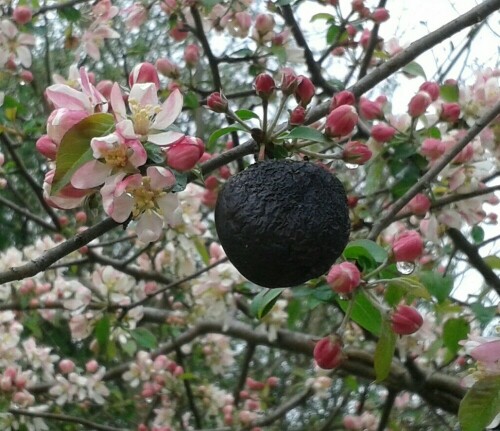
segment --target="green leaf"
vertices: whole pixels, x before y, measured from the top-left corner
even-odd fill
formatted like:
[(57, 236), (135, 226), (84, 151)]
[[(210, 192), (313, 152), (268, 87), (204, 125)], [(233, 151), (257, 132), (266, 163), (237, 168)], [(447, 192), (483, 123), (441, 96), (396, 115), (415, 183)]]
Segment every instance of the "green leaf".
[(216, 141), (223, 136), (224, 136), (230, 133), (238, 131), (245, 131), (245, 129), (240, 125), (233, 125), (218, 130), (212, 133), (207, 143), (207, 148), (210, 153), (214, 148)]
[(407, 276), (403, 277), (399, 277), (391, 279), (385, 293), (385, 299), (389, 305), (394, 306), (398, 304), (404, 296), (410, 300), (414, 298), (421, 298), (427, 300), (431, 300), (431, 296), (425, 287), (416, 276)]
[(335, 17), (333, 15), (326, 13), (318, 13), (314, 15), (313, 15), (310, 21), (311, 22), (315, 22), (313, 21), (320, 20), (335, 21)]
[(373, 241), (365, 239), (359, 239), (349, 243), (345, 249), (343, 254), (346, 259), (357, 260), (361, 257), (365, 257), (373, 260), (378, 263), (382, 263), (388, 258), (388, 254), (386, 250)]
[(106, 135), (112, 132), (115, 122), (112, 114), (98, 113), (85, 118), (81, 121), (70, 128), (63, 137), (56, 155), (56, 169), (51, 189), (51, 194), (54, 195), (72, 180), (71, 178), (75, 171), (85, 163), (93, 159), (92, 150), (90, 146), (90, 142), (92, 138)]
[(67, 6), (62, 8), (58, 8), (57, 13), (59, 16), (65, 19), (70, 22), (76, 22), (80, 20), (81, 16), (81, 14), (79, 10), (75, 8), (70, 6)]
[(457, 85), (455, 85), (445, 84), (440, 87), (440, 95), (444, 101), (449, 102), (458, 102), (459, 98), (459, 90)]
[(188, 179), (188, 174), (184, 172), (178, 172), (172, 169), (171, 171), (173, 172), (176, 179), (176, 183), (172, 190), (175, 193), (183, 191), (186, 188)]
[(270, 46), (272, 47), (268, 48), (269, 52), (273, 54), (279, 62), (280, 64), (284, 64), (286, 62), (287, 58), (287, 52), (284, 46)]
[(272, 149), (272, 154), (274, 159), (284, 159), (288, 157), (289, 153), (287, 149), (284, 146), (280, 145), (274, 145)]
[(328, 45), (334, 44), (333, 43), (337, 37), (340, 31), (340, 27), (338, 25), (332, 24), (328, 29), (326, 35), (326, 41)]
[(106, 315), (100, 319), (95, 325), (94, 330), (94, 335), (98, 343), (100, 353), (103, 353), (107, 351), (107, 346), (109, 341), (110, 331), (111, 329), (109, 316)]
[(460, 347), (459, 341), (466, 339), (470, 329), (469, 323), (465, 319), (461, 318), (451, 318), (446, 321), (443, 327), (443, 343), (448, 351), (446, 357), (445, 362), (451, 361), (456, 355), (461, 346)]
[(393, 357), (395, 350), (397, 337), (391, 328), (389, 322), (384, 321), (382, 325), (380, 336), (375, 349), (374, 360), (374, 366), (377, 382), (381, 382), (387, 378), (390, 372)]
[(476, 382), (469, 390), (461, 401), (459, 409), (458, 416), (462, 431), (483, 431), (486, 426), (489, 425), (496, 415), (500, 413), (500, 376), (490, 375)]
[(453, 288), (453, 277), (447, 275), (443, 277), (441, 274), (434, 272), (430, 271), (420, 272), (419, 277), (422, 282), (431, 295), (435, 297), (438, 301), (440, 303), (444, 302), (447, 299)]
[(199, 100), (197, 96), (194, 92), (188, 92), (184, 97), (184, 107), (188, 109), (195, 109), (199, 107)]
[(490, 268), (495, 269), (500, 269), (500, 257), (495, 255), (491, 255), (489, 256), (488, 256), (483, 259), (484, 261)]
[(210, 255), (203, 241), (200, 236), (195, 236), (193, 241), (198, 252), (204, 264), (209, 265)]
[(157, 345), (157, 340), (155, 336), (152, 332), (147, 329), (143, 327), (139, 327), (130, 332), (133, 338), (137, 343), (138, 346), (148, 349), (154, 349)]
[(253, 299), (250, 305), (250, 313), (256, 317), (257, 319), (261, 319), (270, 312), (282, 293), (286, 289), (282, 288), (275, 288), (273, 289), (269, 289), (261, 290)]
[(471, 232), (471, 236), (475, 244), (479, 244), (479, 243), (483, 242), (485, 236), (485, 232), (484, 231), (480, 226), (476, 225), (472, 228)]
[[(356, 296), (352, 310), (351, 319), (356, 323), (373, 334), (378, 336), (381, 331), (382, 321), (382, 317), (379, 311), (361, 291)], [(337, 301), (339, 305), (344, 312), (348, 309), (349, 301), (337, 297)]]
[(477, 302), (470, 305), (470, 307), (474, 314), (476, 318), (479, 322), (482, 328), (486, 327), (491, 321), (495, 317), (497, 308), (496, 306), (485, 307), (481, 302)]
[(369, 195), (376, 192), (380, 190), (382, 183), (386, 181), (386, 179), (383, 174), (386, 165), (384, 161), (381, 157), (377, 157), (368, 165), (368, 169), (366, 182), (365, 193)]
[(234, 113), (242, 120), (245, 121), (251, 119), (259, 119), (259, 116), (254, 112), (250, 110), (242, 109), (238, 110)]
[(421, 65), (415, 62), (410, 62), (410, 63), (403, 67), (401, 70), (404, 74), (411, 78), (420, 76), (421, 77), (427, 80), (425, 72)]
[(285, 139), (301, 139), (315, 142), (324, 143), (331, 143), (322, 133), (315, 129), (308, 127), (304, 126), (300, 126), (291, 130), (289, 134), (284, 136)]
[(288, 314), (287, 323), (288, 329), (292, 330), (295, 326), (295, 324), (298, 320), (300, 316), (302, 308), (302, 304), (299, 300), (294, 298), (288, 302), (287, 309), (287, 316)]
[(144, 146), (145, 149), (149, 160), (156, 164), (161, 164), (165, 162), (165, 154), (162, 148), (158, 145), (147, 142)]

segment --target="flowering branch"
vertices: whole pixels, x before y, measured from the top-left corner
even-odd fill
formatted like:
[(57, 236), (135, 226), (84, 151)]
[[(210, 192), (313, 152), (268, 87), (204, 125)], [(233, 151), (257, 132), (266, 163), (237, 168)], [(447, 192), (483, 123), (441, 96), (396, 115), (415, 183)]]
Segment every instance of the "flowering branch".
[(370, 239), (375, 239), (380, 233), (386, 227), (393, 221), (393, 217), (397, 215), (402, 208), (420, 191), (428, 185), (460, 152), (466, 145), (470, 142), (494, 119), (500, 114), (500, 101), (490, 110), (477, 120), (475, 124), (471, 127), (463, 138), (444, 156), (430, 169), (402, 196), (393, 204), (390, 210), (386, 215), (376, 222), (368, 237)]
[(40, 418), (47, 419), (64, 422), (73, 423), (79, 424), (91, 429), (98, 431), (130, 431), (122, 428), (118, 428), (100, 424), (81, 418), (73, 416), (63, 414), (59, 414), (43, 412), (39, 412), (23, 409), (16, 408), (12, 410), (12, 408), (7, 411), (14, 415), (23, 416), (27, 416), (35, 418)]
[[(402, 51), (367, 75), (361, 79), (349, 89), (358, 97), (366, 92), (387, 78), (426, 51), (455, 34), (468, 27), (483, 20), (491, 14), (500, 8), (500, 0), (486, 0), (466, 13), (425, 36), (413, 42), (409, 47)], [(326, 116), (329, 111), (330, 101), (327, 101), (312, 109), (309, 113), (306, 120), (306, 124), (310, 124)]]
[(6, 133), (0, 134), (0, 139), (5, 146), (9, 152), (13, 160), (16, 164), (22, 175), (26, 180), (30, 187), (33, 191), (44, 209), (47, 213), (53, 222), (56, 229), (60, 231), (60, 224), (57, 216), (54, 211), (46, 202), (43, 196), (42, 190), (38, 183), (34, 179), (29, 173), (14, 148), (14, 143)]
[(107, 218), (86, 230), (80, 233), (51, 249), (32, 261), (18, 267), (14, 267), (0, 273), (0, 284), (16, 280), (20, 280), (35, 275), (49, 267), (49, 266), (70, 253), (77, 250), (91, 241), (99, 237), (113, 228), (120, 225), (111, 218)]
[(464, 253), (473, 267), (477, 269), (483, 277), (486, 283), (494, 289), (500, 297), (500, 279), (479, 255), (477, 247), (476, 247), (469, 243), (462, 233), (458, 230), (454, 228), (448, 228), (446, 232), (447, 234), (452, 240), (456, 248)]

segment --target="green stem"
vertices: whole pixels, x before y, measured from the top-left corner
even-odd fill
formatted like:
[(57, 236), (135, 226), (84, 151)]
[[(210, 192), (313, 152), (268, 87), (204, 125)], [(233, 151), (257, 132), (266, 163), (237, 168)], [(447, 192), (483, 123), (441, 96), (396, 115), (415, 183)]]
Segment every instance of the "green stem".
[(272, 138), (272, 134), (274, 130), (288, 99), (289, 95), (284, 95), (281, 100), (277, 111), (275, 117), (274, 117), (270, 127), (269, 126), (268, 136)]

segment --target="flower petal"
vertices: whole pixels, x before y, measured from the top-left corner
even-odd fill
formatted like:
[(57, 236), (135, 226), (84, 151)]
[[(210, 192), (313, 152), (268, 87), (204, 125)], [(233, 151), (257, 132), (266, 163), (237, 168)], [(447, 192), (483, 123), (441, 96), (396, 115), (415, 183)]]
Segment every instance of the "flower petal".
[(161, 190), (175, 186), (176, 181), (175, 177), (171, 171), (165, 168), (157, 166), (151, 166), (147, 168), (147, 175), (151, 180), (151, 188), (155, 190)]
[(135, 100), (140, 106), (147, 106), (145, 105), (158, 106), (157, 90), (155, 84), (151, 83), (137, 83), (132, 86), (129, 96), (129, 101)]
[(157, 145), (164, 146), (174, 143), (185, 136), (185, 135), (179, 132), (168, 131), (160, 133), (148, 135), (148, 141), (152, 143)]
[(97, 160), (93, 160), (84, 164), (76, 170), (71, 179), (71, 183), (75, 188), (82, 189), (88, 189), (93, 188), (105, 183), (106, 178), (111, 174), (112, 167)]
[(139, 217), (138, 222), (136, 228), (137, 235), (139, 240), (145, 243), (149, 243), (157, 240), (160, 236), (162, 232), (163, 226), (163, 220), (159, 215), (152, 211), (147, 211)]
[(54, 104), (55, 108), (66, 108), (69, 110), (80, 110), (89, 111), (90, 105), (86, 96), (81, 92), (63, 84), (54, 84), (46, 89), (46, 93), (49, 100)]
[(500, 362), (500, 340), (493, 341), (487, 342), (476, 347), (469, 354), (476, 360), (482, 362), (489, 363)]
[(152, 126), (153, 129), (160, 130), (164, 129), (171, 125), (174, 121), (180, 114), (182, 110), (183, 104), (183, 97), (181, 93), (178, 89), (175, 89), (168, 97), (161, 107), (161, 111), (158, 113)]
[(114, 112), (116, 120), (120, 122), (126, 119), (126, 108), (120, 88), (118, 83), (114, 83), (110, 95), (110, 102)]

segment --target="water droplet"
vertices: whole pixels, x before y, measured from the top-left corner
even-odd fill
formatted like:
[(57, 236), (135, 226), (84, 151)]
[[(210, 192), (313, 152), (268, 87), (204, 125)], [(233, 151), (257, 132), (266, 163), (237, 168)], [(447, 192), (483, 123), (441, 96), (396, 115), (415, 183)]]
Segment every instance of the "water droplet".
[(346, 163), (345, 162), (345, 166), (349, 169), (356, 169), (360, 166), (358, 164)]
[(397, 262), (396, 266), (398, 271), (402, 274), (404, 275), (408, 275), (412, 273), (415, 269), (415, 264), (411, 262)]

